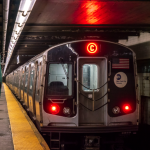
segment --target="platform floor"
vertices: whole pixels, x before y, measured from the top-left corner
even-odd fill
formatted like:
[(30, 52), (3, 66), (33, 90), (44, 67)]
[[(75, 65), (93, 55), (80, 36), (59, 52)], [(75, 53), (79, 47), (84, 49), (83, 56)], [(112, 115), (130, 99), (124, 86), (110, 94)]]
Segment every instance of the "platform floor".
[(45, 141), (32, 122), (29, 117), (28, 117), (26, 112), (18, 101), (5, 83), (2, 86), (2, 92), (0, 98), (0, 150), (50, 150), (48, 146)]
[(9, 116), (8, 117), (7, 103), (5, 97), (5, 93), (4, 88), (2, 85), (0, 100), (0, 149), (3, 150), (14, 150), (12, 136), (10, 125)]

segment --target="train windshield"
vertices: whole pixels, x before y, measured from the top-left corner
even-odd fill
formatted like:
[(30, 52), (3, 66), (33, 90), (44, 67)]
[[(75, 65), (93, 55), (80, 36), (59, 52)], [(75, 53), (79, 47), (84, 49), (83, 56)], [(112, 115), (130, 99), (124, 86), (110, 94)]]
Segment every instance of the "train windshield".
[(83, 72), (82, 77), (83, 77), (82, 80), (82, 84), (84, 85), (83, 87), (83, 91), (91, 91), (93, 89), (97, 89), (98, 87), (97, 88), (98, 76), (98, 66), (95, 64), (84, 64), (83, 67), (82, 74)]
[(52, 96), (56, 95), (57, 96), (71, 96), (72, 94), (72, 64), (66, 64), (68, 63), (62, 64), (56, 63), (58, 64), (50, 64), (49, 67), (48, 84), (47, 94)]

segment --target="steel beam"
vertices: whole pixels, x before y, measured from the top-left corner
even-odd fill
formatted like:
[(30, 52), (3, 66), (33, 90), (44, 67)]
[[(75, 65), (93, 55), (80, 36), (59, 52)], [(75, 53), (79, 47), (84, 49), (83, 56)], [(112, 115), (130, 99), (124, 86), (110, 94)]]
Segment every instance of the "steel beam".
[(93, 29), (91, 28), (106, 29), (119, 29), (117, 30), (122, 29), (129, 30), (133, 29), (131, 30), (136, 29), (134, 30), (138, 29), (142, 29), (146, 30), (146, 29), (150, 30), (150, 25), (148, 24), (101, 24), (97, 25), (91, 24), (93, 25), (85, 24), (69, 24), (71, 25), (65, 24), (61, 24), (63, 25), (57, 24), (44, 24), (32, 23), (28, 23), (27, 22), (26, 27), (30, 26), (28, 27), (43, 27), (58, 28), (62, 29), (64, 28), (68, 29), (71, 28), (80, 28), (80, 29), (84, 28), (88, 28)]
[(108, 32), (110, 31), (106, 32), (94, 31), (86, 32), (88, 31), (71, 32), (72, 31), (68, 32), (67, 31), (63, 32), (64, 31), (59, 32), (55, 31), (57, 32), (23, 32), (22, 31), (21, 36), (79, 36), (77, 37), (82, 36), (115, 36), (113, 35), (117, 36), (115, 35), (120, 36), (139, 36), (139, 32), (110, 32), (112, 31)]

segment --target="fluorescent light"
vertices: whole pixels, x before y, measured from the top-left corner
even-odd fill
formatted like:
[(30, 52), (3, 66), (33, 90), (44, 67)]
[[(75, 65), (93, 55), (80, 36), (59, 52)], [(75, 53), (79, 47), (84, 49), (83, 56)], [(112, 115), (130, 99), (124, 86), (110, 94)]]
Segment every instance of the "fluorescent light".
[(18, 23), (15, 23), (14, 28), (15, 29), (13, 29), (15, 33), (19, 34), (22, 30), (23, 26), (20, 27)]
[(9, 45), (8, 50), (8, 54), (6, 60), (6, 62), (3, 75), (4, 77), (5, 73), (5, 72), (9, 62), (15, 46), (23, 29), (25, 24), (36, 1), (37, 0), (21, 0), (19, 8), (16, 19), (15, 24), (13, 30), (13, 31)]
[(17, 39), (18, 35), (15, 35), (11, 37), (11, 42), (15, 42)]
[(19, 10), (24, 12), (24, 15), (26, 15), (28, 11), (31, 11), (32, 10), (34, 5), (36, 1), (37, 0), (21, 0), (19, 8)]
[(28, 18), (30, 14), (30, 12), (26, 12), (28, 13), (24, 16), (24, 13), (22, 12), (18, 12), (17, 17), (15, 22), (18, 23), (19, 27), (20, 26), (24, 25)]
[(16, 37), (20, 35), (21, 32), (17, 33), (17, 31), (15, 31), (12, 33), (12, 37)]

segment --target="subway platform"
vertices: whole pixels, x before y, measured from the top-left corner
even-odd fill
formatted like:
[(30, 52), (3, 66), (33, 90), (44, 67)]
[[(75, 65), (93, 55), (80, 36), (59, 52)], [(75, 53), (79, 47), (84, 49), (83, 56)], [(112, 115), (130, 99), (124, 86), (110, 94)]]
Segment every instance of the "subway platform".
[(3, 83), (2, 86), (0, 100), (0, 150), (50, 150), (47, 144), (32, 122), (28, 116), (26, 112), (18, 101), (10, 90), (7, 85)]

